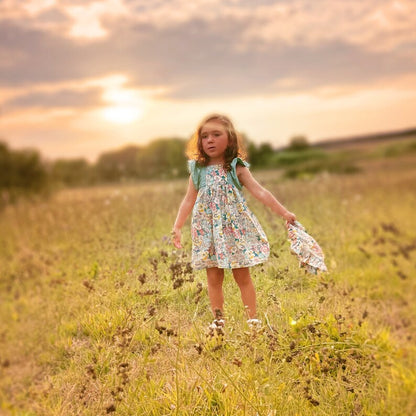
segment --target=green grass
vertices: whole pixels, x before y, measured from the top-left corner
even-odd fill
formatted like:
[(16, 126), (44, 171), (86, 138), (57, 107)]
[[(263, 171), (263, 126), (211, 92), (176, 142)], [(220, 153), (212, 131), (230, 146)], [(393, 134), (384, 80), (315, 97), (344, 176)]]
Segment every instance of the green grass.
[(404, 140), (394, 144), (390, 144), (381, 146), (373, 152), (375, 156), (388, 157), (395, 157), (399, 156), (406, 155), (416, 152), (416, 138), (413, 137), (413, 139)]
[(416, 309), (415, 305), (416, 231), (415, 157), (401, 157), (360, 162), (361, 172), (354, 175), (320, 173), (310, 178), (283, 180), (278, 172), (256, 172), (256, 177), (294, 212), (325, 250), (329, 273), (319, 276), (305, 275), (290, 252), (282, 221), (250, 197), (249, 203), (264, 227), (273, 250), (269, 262), (251, 270), (258, 294), (258, 309), (265, 328), (253, 333), (247, 328), (237, 286), (228, 272), (225, 283), (227, 328), (224, 339), (206, 337), (206, 326), (211, 321), (204, 273), (189, 270), (190, 239), (188, 226), (183, 230), (185, 251), (175, 251), (168, 242), (170, 230), (186, 187), (186, 180), (61, 191), (47, 201), (10, 205), (1, 213), (0, 258), (0, 414), (11, 415), (303, 415), (413, 415), (416, 411), (416, 350), (414, 343)]

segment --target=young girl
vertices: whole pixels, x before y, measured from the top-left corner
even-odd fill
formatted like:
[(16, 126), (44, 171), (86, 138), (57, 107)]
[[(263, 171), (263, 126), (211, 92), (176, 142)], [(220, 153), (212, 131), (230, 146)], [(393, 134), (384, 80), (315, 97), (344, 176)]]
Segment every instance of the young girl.
[(247, 310), (249, 326), (259, 325), (260, 321), (256, 317), (256, 293), (250, 274), (249, 267), (265, 262), (269, 255), (269, 245), (265, 234), (257, 219), (247, 206), (245, 199), (241, 192), (243, 186), (256, 198), (291, 224), (296, 220), (296, 216), (290, 212), (267, 190), (254, 179), (245, 161), (239, 138), (230, 119), (224, 115), (212, 114), (202, 120), (188, 146), (187, 152), (190, 175), (187, 191), (179, 209), (172, 233), (174, 247), (181, 248), (181, 229), (192, 210), (191, 234), (192, 238), (192, 267), (196, 270), (206, 268), (208, 291), (211, 308), (215, 318), (211, 328), (224, 326), (224, 322), (221, 318), (224, 304), (223, 289), (224, 269), (232, 269), (233, 276), (240, 289), (242, 300)]

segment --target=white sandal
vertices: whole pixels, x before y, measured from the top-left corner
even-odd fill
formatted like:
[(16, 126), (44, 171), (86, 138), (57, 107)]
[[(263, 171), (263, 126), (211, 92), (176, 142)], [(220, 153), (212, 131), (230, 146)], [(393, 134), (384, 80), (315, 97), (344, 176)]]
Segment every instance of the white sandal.
[(210, 324), (208, 328), (210, 337), (211, 336), (218, 335), (223, 336), (224, 334), (225, 321), (222, 319), (214, 319), (214, 321)]
[(210, 325), (209, 327), (214, 329), (220, 327), (224, 327), (225, 325), (225, 321), (222, 319), (214, 319), (214, 320)]
[(247, 324), (248, 324), (250, 328), (254, 329), (258, 329), (261, 328), (262, 324), (262, 321), (258, 319), (254, 318), (252, 318), (247, 320)]

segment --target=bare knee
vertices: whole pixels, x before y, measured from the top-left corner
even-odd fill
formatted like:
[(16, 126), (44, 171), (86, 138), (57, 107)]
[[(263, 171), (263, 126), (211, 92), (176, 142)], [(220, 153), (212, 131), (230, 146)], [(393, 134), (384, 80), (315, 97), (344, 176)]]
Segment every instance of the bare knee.
[(240, 288), (252, 285), (252, 282), (249, 270), (248, 268), (242, 268), (240, 269), (233, 269), (233, 275), (234, 279)]
[(221, 288), (223, 284), (224, 276), (224, 270), (222, 269), (214, 268), (210, 268), (208, 269), (207, 270), (207, 278), (208, 286), (214, 288)]

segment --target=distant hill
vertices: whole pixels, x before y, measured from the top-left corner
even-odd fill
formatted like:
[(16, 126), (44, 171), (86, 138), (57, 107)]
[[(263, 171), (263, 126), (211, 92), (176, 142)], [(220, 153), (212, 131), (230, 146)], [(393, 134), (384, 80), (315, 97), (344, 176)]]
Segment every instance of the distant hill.
[(405, 139), (414, 136), (416, 139), (416, 128), (409, 128), (400, 130), (360, 135), (347, 137), (335, 138), (320, 140), (311, 144), (314, 147), (326, 150), (337, 150), (360, 147), (366, 147), (370, 145), (379, 144), (379, 143)]

